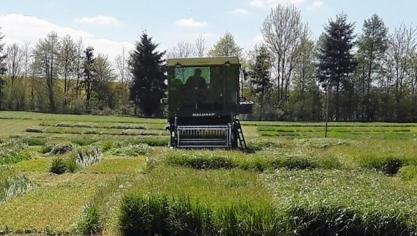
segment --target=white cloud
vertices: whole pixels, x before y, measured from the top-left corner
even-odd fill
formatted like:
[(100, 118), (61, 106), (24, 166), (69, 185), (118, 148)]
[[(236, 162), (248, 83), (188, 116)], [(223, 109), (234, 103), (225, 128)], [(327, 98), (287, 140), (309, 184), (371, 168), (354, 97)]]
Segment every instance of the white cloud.
[(248, 10), (243, 8), (237, 8), (229, 12), (232, 14), (239, 15), (249, 15), (252, 13)]
[(324, 2), (320, 0), (316, 0), (315, 2), (314, 0), (312, 4), (313, 8), (321, 8), (324, 4)]
[(274, 7), (279, 4), (287, 5), (290, 4), (298, 5), (304, 2), (304, 0), (249, 0), (249, 4), (256, 7), (263, 8), (267, 8)]
[(179, 27), (188, 28), (202, 28), (208, 26), (208, 23), (206, 22), (201, 21), (197, 21), (192, 18), (182, 18), (184, 19), (180, 19), (176, 21), (175, 20), (175, 25)]
[(50, 22), (46, 20), (31, 16), (27, 16), (19, 14), (5, 14), (0, 16), (0, 32), (5, 35), (4, 42), (7, 44), (15, 43), (22, 44), (25, 42), (31, 42), (33, 45), (37, 43), (40, 38), (45, 38), (47, 34), (54, 30), (60, 37), (67, 35), (71, 36), (76, 40), (82, 38), (84, 42), (85, 46), (94, 46), (96, 53), (102, 53), (108, 55), (112, 59), (122, 52), (123, 47), (128, 50), (134, 47), (130, 42), (120, 42), (107, 39), (96, 38), (94, 35), (88, 32), (68, 27), (61, 26)]
[(98, 25), (103, 26), (119, 26), (123, 25), (123, 22), (115, 17), (109, 16), (98, 15), (98, 16), (91, 17), (87, 17), (79, 18), (75, 19), (76, 22), (84, 24)]

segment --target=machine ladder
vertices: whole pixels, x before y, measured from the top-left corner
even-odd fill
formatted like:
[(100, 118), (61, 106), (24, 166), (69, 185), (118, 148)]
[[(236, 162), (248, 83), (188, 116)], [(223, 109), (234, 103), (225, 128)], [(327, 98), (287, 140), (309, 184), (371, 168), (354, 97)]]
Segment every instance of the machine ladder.
[(237, 132), (237, 136), (241, 150), (247, 150), (247, 147), (245, 139), (241, 125), (239, 119), (236, 119), (235, 122)]

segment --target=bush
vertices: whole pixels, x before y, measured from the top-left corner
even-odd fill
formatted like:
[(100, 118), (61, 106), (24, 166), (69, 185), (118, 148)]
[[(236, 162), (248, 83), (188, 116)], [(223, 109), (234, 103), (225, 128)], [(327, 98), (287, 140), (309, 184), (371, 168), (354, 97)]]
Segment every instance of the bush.
[(24, 150), (27, 146), (20, 140), (16, 139), (12, 139), (6, 142), (0, 143), (0, 165), (3, 165), (14, 164), (22, 161), (31, 159), (31, 156), (30, 152)]
[(71, 173), (73, 173), (77, 172), (80, 168), (80, 167), (77, 162), (75, 157), (72, 157), (67, 160), (66, 161), (65, 166), (66, 164), (66, 170)]
[(371, 156), (366, 159), (362, 160), (361, 164), (362, 166), (363, 167), (371, 169), (375, 169), (382, 172), (383, 173), (390, 176), (395, 175), (405, 163), (406, 162), (402, 159), (404, 158), (390, 157), (392, 156), (384, 157), (379, 157)]
[(105, 140), (101, 142), (100, 143), (99, 145), (103, 152), (106, 152), (117, 146), (117, 145), (114, 141), (109, 139), (110, 140)]
[(83, 216), (82, 220), (78, 223), (77, 228), (80, 234), (85, 235), (95, 235), (99, 234), (102, 230), (102, 221), (100, 213), (98, 207), (93, 204), (85, 207), (83, 212)]
[(90, 148), (78, 150), (74, 159), (77, 165), (83, 168), (94, 164), (101, 160), (102, 156), (102, 154), (98, 147), (92, 147)]
[(66, 163), (63, 158), (55, 158), (52, 162), (50, 169), (50, 173), (51, 172), (59, 175), (64, 173), (68, 170), (67, 169)]
[(40, 150), (40, 153), (45, 154), (50, 153), (52, 150), (54, 146), (52, 145), (46, 144), (42, 146)]
[(293, 227), (296, 235), (334, 235), (360, 236), (399, 235), (413, 235), (411, 231), (400, 217), (384, 216), (377, 213), (371, 213), (365, 218), (352, 210), (344, 208), (338, 208), (322, 207), (318, 209), (310, 210), (300, 207), (295, 207), (289, 210), (289, 214), (295, 219)]
[(75, 152), (71, 155), (64, 158), (60, 157), (53, 160), (50, 168), (50, 172), (57, 174), (62, 174), (68, 172), (74, 173), (80, 169), (92, 165), (101, 160), (102, 154), (97, 147), (91, 147), (93, 148), (80, 149)]
[(82, 146), (87, 146), (92, 144), (98, 141), (96, 139), (85, 136), (78, 136), (78, 137), (71, 140), (72, 143)]
[(31, 146), (38, 146), (45, 145), (47, 141), (48, 140), (44, 137), (27, 137), (23, 139), (23, 142), (28, 145)]
[(14, 169), (9, 167), (1, 166), (0, 167), (0, 202), (1, 202), (8, 199), (12, 197), (23, 193), (27, 191), (33, 187), (32, 183), (26, 176), (22, 175), (18, 175)]
[(111, 151), (111, 154), (118, 156), (135, 156), (144, 155), (148, 154), (151, 150), (151, 148), (146, 144), (137, 144), (135, 145), (129, 145), (125, 147), (116, 148)]
[(18, 163), (22, 161), (29, 160), (31, 159), (31, 156), (29, 152), (25, 151), (20, 151), (18, 152), (11, 152), (6, 155), (2, 156), (0, 156), (0, 165), (7, 165), (14, 164)]

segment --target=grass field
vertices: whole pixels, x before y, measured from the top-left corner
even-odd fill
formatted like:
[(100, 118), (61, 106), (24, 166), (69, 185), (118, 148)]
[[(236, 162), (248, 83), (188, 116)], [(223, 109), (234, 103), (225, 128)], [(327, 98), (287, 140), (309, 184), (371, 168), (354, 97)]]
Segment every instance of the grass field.
[(164, 130), (165, 120), (127, 117), (58, 115), (17, 112), (0, 112), (0, 234), (151, 235), (189, 235), (417, 235), (417, 124), (369, 123), (330, 123), (329, 139), (324, 138), (324, 125), (320, 123), (261, 122), (242, 122), (251, 153), (217, 150), (174, 150), (167, 147), (168, 135)]

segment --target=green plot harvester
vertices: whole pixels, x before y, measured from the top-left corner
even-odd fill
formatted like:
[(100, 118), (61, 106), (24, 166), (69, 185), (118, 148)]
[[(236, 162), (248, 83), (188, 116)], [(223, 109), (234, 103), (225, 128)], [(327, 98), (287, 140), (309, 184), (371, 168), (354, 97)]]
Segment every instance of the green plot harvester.
[(246, 144), (240, 123), (237, 117), (240, 114), (247, 114), (251, 112), (253, 104), (240, 97), (240, 80), (242, 73), (239, 61), (237, 57), (217, 57), (215, 58), (195, 58), (173, 59), (168, 59), (168, 129), (170, 132), (170, 146), (180, 148), (239, 148), (246, 149)]

